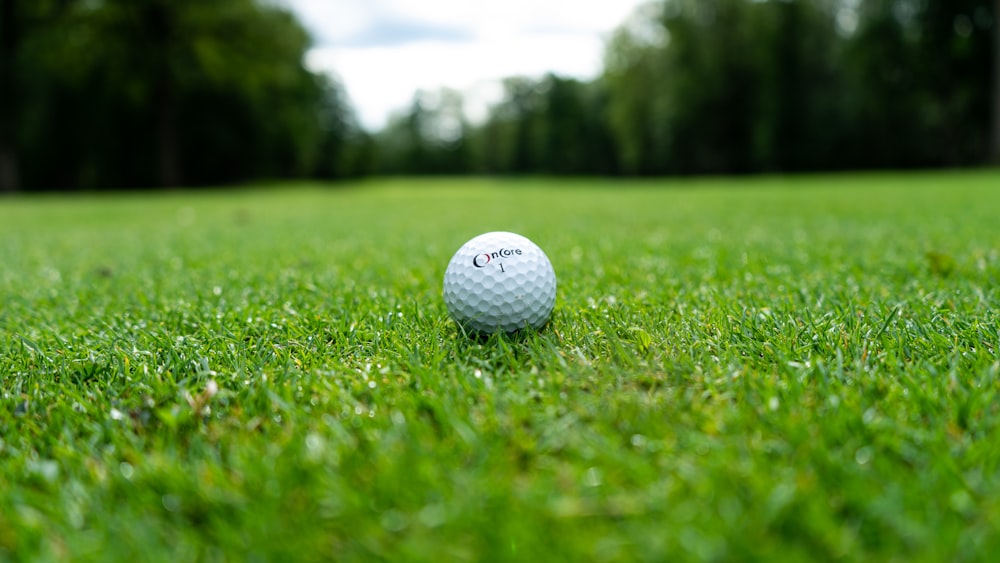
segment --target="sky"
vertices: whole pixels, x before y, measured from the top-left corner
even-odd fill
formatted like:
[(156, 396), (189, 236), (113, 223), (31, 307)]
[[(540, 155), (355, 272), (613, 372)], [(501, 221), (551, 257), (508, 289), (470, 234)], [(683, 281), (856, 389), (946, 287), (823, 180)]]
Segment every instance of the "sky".
[(499, 79), (514, 76), (540, 77), (549, 72), (582, 79), (595, 78), (601, 69), (606, 38), (644, 0), (505, 0), (501, 1), (467, 0), (284, 0), (314, 37), (314, 46), (307, 55), (307, 65), (314, 71), (331, 73), (343, 84), (363, 126), (373, 131), (383, 126), (392, 113), (406, 109), (418, 89), (433, 91), (446, 86), (464, 93), (467, 113), (472, 120), (483, 117), (489, 104), (500, 98)]

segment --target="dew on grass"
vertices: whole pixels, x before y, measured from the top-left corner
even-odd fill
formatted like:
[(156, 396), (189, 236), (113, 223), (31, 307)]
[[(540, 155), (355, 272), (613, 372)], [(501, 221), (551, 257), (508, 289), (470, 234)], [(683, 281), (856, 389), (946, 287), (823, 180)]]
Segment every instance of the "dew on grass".
[(865, 425), (870, 425), (876, 421), (878, 417), (877, 411), (873, 408), (869, 408), (863, 413), (862, 420)]
[(447, 512), (445, 508), (442, 504), (430, 504), (423, 507), (417, 514), (417, 518), (420, 523), (429, 528), (436, 528), (447, 522)]
[(606, 537), (599, 539), (594, 548), (594, 557), (596, 561), (611, 561), (621, 559), (623, 543), (616, 538)]
[(119, 465), (119, 471), (123, 478), (130, 481), (134, 474), (134, 469), (132, 465), (127, 462), (122, 461)]
[(380, 522), (383, 528), (390, 532), (401, 532), (409, 526), (409, 517), (404, 513), (398, 510), (390, 509), (382, 513), (380, 520)]
[(65, 512), (70, 524), (73, 528), (79, 529), (83, 527), (85, 520), (82, 509), (79, 502), (70, 501), (66, 506)]
[(872, 447), (868, 446), (864, 446), (856, 450), (854, 457), (855, 461), (858, 465), (866, 465), (871, 462), (874, 456), (874, 451)]
[(28, 462), (28, 466), (27, 468), (29, 472), (40, 477), (45, 481), (51, 483), (56, 481), (59, 476), (59, 465), (56, 461), (47, 459), (41, 460), (33, 460)]
[(178, 512), (181, 507), (181, 501), (179, 497), (175, 495), (170, 494), (166, 494), (161, 497), (161, 503), (165, 510), (169, 512)]
[(124, 419), (126, 415), (121, 411), (116, 408), (112, 408), (109, 413), (109, 415), (112, 420), (119, 421)]
[(720, 499), (718, 506), (718, 510), (719, 514), (726, 523), (731, 524), (737, 524), (745, 515), (745, 510), (739, 499), (733, 496), (728, 495)]
[(603, 475), (599, 468), (595, 467), (589, 467), (584, 474), (584, 485), (588, 487), (599, 487), (603, 481)]
[(952, 493), (949, 498), (949, 504), (953, 510), (961, 514), (967, 514), (972, 512), (975, 508), (975, 502), (969, 492), (963, 489), (959, 489)]
[(316, 454), (321, 453), (324, 447), (324, 443), (322, 438), (319, 434), (311, 433), (305, 437), (305, 445), (308, 452), (312, 454)]

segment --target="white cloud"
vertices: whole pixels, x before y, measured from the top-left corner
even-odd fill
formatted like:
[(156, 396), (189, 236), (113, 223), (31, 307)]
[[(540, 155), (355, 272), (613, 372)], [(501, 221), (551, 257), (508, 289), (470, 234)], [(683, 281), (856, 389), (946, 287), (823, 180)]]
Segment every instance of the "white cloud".
[(343, 83), (364, 125), (372, 129), (383, 126), (390, 112), (405, 109), (418, 89), (433, 90), (446, 86), (469, 94), (473, 113), (481, 112), (489, 96), (497, 96), (496, 80), (511, 76), (541, 76), (547, 72), (587, 79), (599, 73), (606, 35), (624, 20), (641, 0), (506, 0), (502, 2), (460, 0), (285, 0), (312, 32), (318, 44), (308, 55), (308, 64), (313, 70), (334, 73)]
[(300, 20), (312, 33), (317, 43), (325, 43), (342, 39), (360, 31), (373, 24), (374, 14), (366, 8), (363, 2), (348, 1), (314, 0), (284, 0), (287, 5), (297, 14)]
[[(405, 108), (418, 89), (433, 90), (443, 87), (450, 87), (474, 96), (484, 90), (496, 94), (489, 84), (503, 78), (513, 76), (540, 76), (548, 72), (577, 77), (591, 77), (599, 70), (602, 44), (599, 38), (584, 36), (563, 37), (548, 35), (534, 35), (520, 38), (510, 43), (500, 40), (459, 43), (428, 41), (409, 44), (404, 47), (317, 48), (310, 53), (308, 63), (315, 70), (330, 70), (341, 78), (363, 123), (371, 128), (381, 126), (391, 111)], [(483, 100), (469, 100), (473, 105)]]

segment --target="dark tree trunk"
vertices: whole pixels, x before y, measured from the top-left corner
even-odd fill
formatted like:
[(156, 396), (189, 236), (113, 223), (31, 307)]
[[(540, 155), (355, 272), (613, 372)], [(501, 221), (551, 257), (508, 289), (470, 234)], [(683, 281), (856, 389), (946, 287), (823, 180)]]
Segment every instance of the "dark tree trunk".
[(994, 0), (993, 7), (993, 35), (994, 39), (992, 81), (992, 103), (993, 109), (991, 133), (991, 153), (990, 158), (995, 163), (1000, 164), (1000, 0)]
[(17, 0), (0, 0), (0, 193), (13, 193), (19, 190), (19, 178), (17, 162), (17, 153), (14, 139), (15, 131), (14, 117), (17, 113), (17, 99), (15, 71), (15, 59), (18, 45)]
[(173, 83), (169, 76), (162, 76), (158, 84), (156, 100), (158, 158), (159, 166), (159, 180), (162, 187), (175, 187), (181, 184), (181, 172), (178, 145), (176, 106), (176, 100)]
[(170, 46), (174, 40), (174, 23), (169, 1), (158, 1), (148, 6), (144, 14), (144, 19), (158, 59), (153, 62), (157, 71), (154, 107), (156, 134), (158, 170), (158, 180), (162, 187), (176, 187), (182, 183), (182, 166), (180, 160), (177, 115), (177, 100), (176, 85), (169, 59)]

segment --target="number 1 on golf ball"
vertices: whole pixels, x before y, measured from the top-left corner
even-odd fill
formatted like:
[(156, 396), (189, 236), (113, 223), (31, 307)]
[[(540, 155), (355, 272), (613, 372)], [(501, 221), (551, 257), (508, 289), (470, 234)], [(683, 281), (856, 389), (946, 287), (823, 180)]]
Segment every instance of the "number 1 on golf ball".
[(466, 329), (479, 333), (510, 332), (526, 327), (541, 328), (547, 321), (554, 307), (556, 288), (556, 278), (552, 265), (543, 251), (527, 238), (510, 232), (490, 232), (478, 236), (465, 243), (453, 256), (445, 272), (443, 295), (450, 317)]

